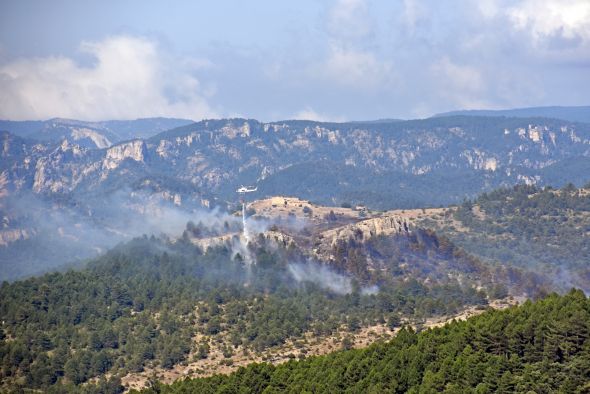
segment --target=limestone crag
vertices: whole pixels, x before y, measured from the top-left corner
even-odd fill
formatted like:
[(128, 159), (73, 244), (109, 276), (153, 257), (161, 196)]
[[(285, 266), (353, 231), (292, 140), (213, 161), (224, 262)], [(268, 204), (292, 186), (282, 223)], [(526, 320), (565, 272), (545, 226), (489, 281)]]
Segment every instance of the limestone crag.
[(201, 250), (206, 251), (207, 249), (229, 244), (234, 240), (238, 243), (241, 236), (241, 234), (237, 233), (229, 233), (218, 236), (203, 238), (191, 238), (190, 241), (192, 244), (200, 248)]
[(269, 230), (262, 233), (265, 238), (270, 241), (274, 242), (278, 245), (284, 247), (288, 247), (291, 243), (295, 243), (295, 239), (290, 235), (280, 231)]
[(339, 240), (348, 241), (352, 239), (360, 242), (365, 241), (375, 236), (404, 235), (410, 234), (412, 230), (407, 219), (394, 215), (387, 215), (373, 218), (322, 232), (317, 236), (317, 240), (314, 245), (313, 254), (320, 259), (330, 258), (335, 247)]
[(76, 141), (87, 139), (91, 140), (94, 145), (98, 148), (107, 148), (112, 145), (111, 141), (105, 136), (91, 129), (82, 127), (83, 128), (72, 128), (71, 137)]
[(141, 140), (135, 140), (119, 144), (107, 149), (105, 158), (103, 162), (103, 167), (107, 169), (112, 169), (117, 168), (122, 161), (128, 158), (138, 162), (143, 162), (147, 151), (145, 142)]
[(11, 230), (0, 230), (0, 246), (5, 246), (13, 242), (30, 238), (35, 233), (34, 229), (15, 229)]

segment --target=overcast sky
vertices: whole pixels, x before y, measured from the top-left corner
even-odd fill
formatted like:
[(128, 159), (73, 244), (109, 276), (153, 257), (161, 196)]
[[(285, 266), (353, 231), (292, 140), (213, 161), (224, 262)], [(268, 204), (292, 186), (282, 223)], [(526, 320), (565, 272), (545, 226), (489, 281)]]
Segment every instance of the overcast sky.
[(236, 1), (60, 1), (0, 0), (0, 118), (18, 120), (63, 117), (87, 120), (124, 119), (157, 116), (181, 117), (193, 119), (238, 116), (268, 121), (282, 119), (355, 120), (426, 117), (438, 112), (459, 109), (490, 109), (550, 105), (590, 105), (590, 0), (402, 0), (364, 1), (358, 0)]

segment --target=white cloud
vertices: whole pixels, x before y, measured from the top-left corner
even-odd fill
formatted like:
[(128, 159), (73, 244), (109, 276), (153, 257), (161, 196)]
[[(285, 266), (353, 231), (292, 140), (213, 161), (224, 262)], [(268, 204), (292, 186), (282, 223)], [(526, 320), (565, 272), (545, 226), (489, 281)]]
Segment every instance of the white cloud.
[[(85, 62), (78, 62), (77, 56), (61, 56), (12, 60), (20, 52), (14, 44), (0, 51), (0, 118), (45, 118), (57, 116), (89, 119), (124, 118), (159, 115), (197, 118), (236, 115), (266, 119), (297, 118), (332, 120), (340, 113), (351, 119), (421, 116), (456, 108), (583, 104), (588, 102), (590, 51), (590, 0), (457, 0), (450, 6), (438, 0), (409, 0), (386, 2), (363, 0), (330, 0), (317, 3), (303, 19), (293, 15), (285, 26), (291, 33), (282, 36), (263, 23), (259, 26), (269, 39), (252, 44), (237, 42), (198, 29), (191, 33), (205, 37), (182, 49), (184, 53), (195, 50), (209, 60), (180, 57), (168, 52), (150, 40), (135, 37), (121, 36), (82, 45)], [(174, 33), (162, 31), (162, 40), (178, 47)]]
[(452, 84), (456, 89), (471, 91), (480, 91), (483, 87), (483, 81), (480, 73), (475, 68), (463, 65), (459, 65), (452, 62), (448, 57), (444, 57), (433, 65), (433, 70)]
[(288, 117), (289, 119), (300, 120), (309, 120), (321, 122), (343, 122), (347, 120), (340, 116), (330, 116), (325, 114), (321, 114), (317, 112), (308, 106), (303, 109), (292, 116)]
[(418, 27), (420, 21), (430, 16), (428, 11), (423, 4), (418, 1), (414, 0), (403, 0), (403, 11), (401, 15), (404, 27), (408, 29), (410, 34), (415, 34)]
[(335, 87), (357, 90), (363, 92), (377, 91), (381, 87), (391, 82), (393, 69), (391, 61), (383, 59), (379, 55), (374, 43), (374, 29), (376, 22), (370, 11), (366, 0), (337, 0), (327, 11), (325, 21), (326, 31), (328, 35), (324, 51), (319, 61), (315, 61), (306, 67), (309, 76), (319, 81)]
[(367, 4), (365, 0), (338, 0), (334, 6), (330, 8), (328, 12), (327, 25), (328, 31), (334, 36), (343, 39), (357, 39), (366, 37), (372, 33), (372, 23)]
[(433, 82), (438, 81), (439, 83), (432, 86), (437, 86), (439, 94), (460, 107), (466, 109), (473, 109), (477, 108), (490, 107), (489, 104), (482, 100), (485, 95), (486, 86), (481, 73), (477, 68), (466, 65), (457, 64), (451, 61), (448, 57), (444, 57), (431, 65), (431, 70), (433, 74)]
[(391, 62), (379, 59), (373, 52), (353, 49), (346, 49), (338, 45), (331, 45), (327, 58), (322, 63), (311, 66), (311, 72), (322, 79), (330, 81), (335, 84), (350, 88), (358, 89), (360, 91), (375, 91), (390, 84), (394, 80), (393, 66)]
[(476, 3), (480, 13), (486, 18), (493, 18), (497, 16), (500, 11), (500, 7), (496, 0), (480, 0)]
[(506, 12), (516, 29), (529, 31), (536, 43), (553, 36), (560, 36), (567, 39), (572, 39), (579, 38), (585, 41), (590, 40), (590, 1), (586, 0), (526, 0), (517, 3), (515, 6), (508, 8)]
[(122, 119), (157, 116), (184, 117), (195, 119), (217, 116), (207, 102), (207, 91), (192, 74), (195, 69), (210, 66), (206, 61), (175, 59), (160, 52), (156, 44), (144, 38), (125, 36), (116, 36), (97, 42), (83, 42), (80, 49), (92, 57), (94, 63), (89, 66), (81, 65), (69, 57), (25, 58), (0, 65), (0, 118), (13, 119), (45, 119), (53, 117), (62, 117), (89, 120)]

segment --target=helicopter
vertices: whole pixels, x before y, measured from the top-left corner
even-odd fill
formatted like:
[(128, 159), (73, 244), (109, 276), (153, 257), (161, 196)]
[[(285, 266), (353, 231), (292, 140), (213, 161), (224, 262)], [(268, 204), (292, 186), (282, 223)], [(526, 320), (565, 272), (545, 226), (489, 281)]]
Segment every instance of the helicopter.
[(252, 188), (244, 187), (246, 186), (242, 186), (236, 190), (236, 192), (242, 194), (257, 191), (257, 187)]

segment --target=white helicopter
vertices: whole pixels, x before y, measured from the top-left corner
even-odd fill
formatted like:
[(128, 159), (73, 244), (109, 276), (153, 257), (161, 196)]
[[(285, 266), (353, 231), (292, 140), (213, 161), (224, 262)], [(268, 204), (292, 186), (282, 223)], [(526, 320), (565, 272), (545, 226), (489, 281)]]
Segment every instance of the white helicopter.
[(248, 193), (252, 192), (257, 191), (257, 187), (253, 188), (249, 188), (244, 186), (242, 186), (236, 190), (236, 192), (241, 194)]

